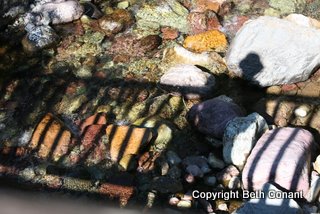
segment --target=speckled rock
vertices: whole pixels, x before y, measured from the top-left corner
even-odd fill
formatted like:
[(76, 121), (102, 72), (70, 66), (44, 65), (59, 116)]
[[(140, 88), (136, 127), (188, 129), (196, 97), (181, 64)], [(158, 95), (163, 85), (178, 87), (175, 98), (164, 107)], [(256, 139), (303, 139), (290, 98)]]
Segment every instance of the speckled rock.
[(165, 86), (172, 86), (171, 90), (176, 91), (183, 96), (189, 99), (198, 98), (202, 96), (207, 96), (212, 93), (215, 85), (215, 80), (214, 76), (208, 73), (204, 72), (196, 66), (184, 64), (179, 64), (170, 68), (160, 79), (160, 83)]
[(215, 12), (216, 13), (218, 13), (221, 6), (226, 0), (195, 0), (191, 2), (193, 3), (190, 9), (193, 11), (198, 12), (205, 12), (207, 10), (211, 10)]
[(161, 43), (162, 42), (161, 37), (160, 37), (156, 35), (150, 35), (139, 39), (134, 36), (129, 34), (130, 35), (124, 35), (117, 37), (116, 37), (109, 50), (107, 51), (114, 55), (126, 55), (132, 57), (140, 57), (148, 54), (153, 50), (157, 48)]
[(201, 33), (191, 36), (185, 38), (183, 46), (186, 48), (196, 52), (214, 51), (221, 52), (225, 52), (227, 48), (228, 44), (227, 40), (224, 34), (221, 32), (217, 30), (212, 30)]
[(256, 113), (252, 113), (246, 117), (239, 117), (235, 118), (228, 123), (225, 130), (223, 138), (223, 157), (226, 163), (235, 165), (240, 169), (242, 169), (246, 161), (246, 160), (254, 146), (257, 141), (260, 137), (268, 128), (267, 123), (263, 117)]
[(45, 25), (50, 24), (58, 24), (70, 22), (74, 20), (79, 19), (83, 13), (83, 7), (79, 2), (79, 1), (72, 0), (68, 0), (66, 1), (51, 1), (41, 2), (35, 5), (32, 9), (30, 13), (28, 13), (25, 19), (25, 23), (32, 23), (36, 25), (45, 24)]
[(220, 74), (225, 72), (227, 67), (222, 57), (218, 54), (214, 52), (204, 53), (195, 53), (188, 50), (182, 47), (182, 46), (177, 45), (173, 47), (165, 49), (164, 52), (163, 57), (163, 61), (165, 65), (172, 66), (178, 64), (183, 64), (198, 65), (204, 67), (214, 74)]
[(285, 14), (297, 12), (297, 10), (302, 10), (299, 8), (303, 8), (303, 5), (307, 2), (304, 0), (267, 0), (269, 1), (269, 5), (274, 8), (279, 10), (282, 14)]
[(217, 30), (222, 28), (222, 27), (217, 16), (214, 12), (210, 11), (208, 11), (204, 13), (191, 12), (188, 16), (188, 21), (190, 28), (190, 34), (194, 35), (195, 34), (203, 33), (209, 30), (213, 30), (215, 29)]
[(242, 116), (243, 115), (242, 111), (239, 106), (232, 102), (226, 101), (218, 97), (219, 98), (214, 98), (193, 106), (188, 113), (188, 121), (197, 128), (197, 130), (207, 135), (219, 138), (222, 138), (225, 128), (228, 122), (236, 117)]
[(99, 18), (99, 25), (106, 35), (109, 36), (113, 35), (125, 30), (133, 24), (133, 18), (130, 12), (126, 10), (122, 9), (116, 9), (112, 14), (101, 18), (100, 20)]
[(28, 32), (27, 35), (23, 38), (22, 43), (23, 47), (26, 52), (35, 52), (44, 48), (52, 47), (55, 44), (59, 41), (58, 35), (55, 32), (50, 26), (36, 26), (30, 25), (26, 27)]
[(184, 7), (176, 0), (171, 0), (169, 1), (160, 1), (155, 4), (146, 4), (140, 9), (139, 9), (135, 15), (137, 20), (137, 26), (139, 29), (154, 28), (158, 29), (162, 26), (168, 26), (177, 29), (181, 32), (186, 33), (190, 30), (186, 18), (188, 14), (188, 10)]
[(278, 128), (267, 132), (259, 139), (247, 160), (244, 168), (242, 172), (242, 181), (245, 189), (252, 189), (257, 190), (262, 189), (263, 185), (268, 182), (274, 182), (286, 189), (292, 191), (303, 191), (303, 195), (306, 196), (309, 188), (310, 177), (309, 179), (310, 172), (310, 168), (308, 167), (311, 163), (311, 152), (314, 148), (314, 140), (312, 134), (306, 130), (298, 128)]
[[(255, 20), (246, 23), (237, 34), (233, 40), (227, 55), (227, 62), (229, 69), (237, 75), (261, 87), (294, 83), (306, 80), (311, 75), (315, 68), (319, 65), (320, 57), (317, 47), (320, 46), (320, 31), (315, 29), (298, 25), (290, 21), (272, 17), (263, 16)], [(280, 47), (284, 47), (283, 43), (288, 44), (283, 51)], [(265, 43), (266, 39), (271, 42)], [(304, 54), (300, 54), (302, 51)]]
[(318, 29), (320, 28), (320, 22), (318, 20), (305, 16), (301, 14), (291, 14), (284, 18), (284, 19), (288, 20), (294, 23), (302, 26), (315, 28)]

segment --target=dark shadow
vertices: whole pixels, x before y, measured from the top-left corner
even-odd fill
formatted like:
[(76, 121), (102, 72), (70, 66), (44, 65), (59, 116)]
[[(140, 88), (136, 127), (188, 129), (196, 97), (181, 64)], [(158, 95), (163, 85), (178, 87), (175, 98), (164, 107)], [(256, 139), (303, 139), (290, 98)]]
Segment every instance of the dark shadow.
[(245, 76), (242, 77), (244, 78), (253, 82), (254, 82), (255, 76), (256, 75), (261, 72), (264, 67), (262, 63), (258, 54), (254, 53), (250, 53), (242, 60), (241, 61), (239, 65), (243, 73), (245, 73)]

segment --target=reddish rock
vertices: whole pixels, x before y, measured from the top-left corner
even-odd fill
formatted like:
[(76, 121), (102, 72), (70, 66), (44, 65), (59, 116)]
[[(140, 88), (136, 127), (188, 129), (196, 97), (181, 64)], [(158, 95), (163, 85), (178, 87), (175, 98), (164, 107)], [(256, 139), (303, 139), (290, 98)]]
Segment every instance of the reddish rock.
[(312, 134), (306, 130), (298, 128), (277, 128), (279, 129), (274, 129), (267, 132), (259, 139), (248, 158), (242, 173), (242, 180), (245, 189), (261, 190), (264, 184), (269, 182), (273, 182), (279, 185), (284, 189), (295, 192), (298, 191), (303, 191), (303, 195), (306, 196), (308, 192), (310, 179), (309, 177), (310, 173), (311, 153), (315, 148), (314, 140)]
[(86, 86), (85, 82), (81, 81), (77, 81), (76, 83), (75, 81), (70, 83), (69, 83), (66, 89), (66, 94), (68, 95), (72, 95), (76, 94), (77, 91), (82, 88)]
[(281, 88), (283, 92), (287, 92), (295, 90), (295, 92), (298, 88), (296, 84), (286, 84), (281, 87)]
[(85, 128), (91, 125), (106, 125), (108, 123), (106, 113), (97, 113), (81, 121), (80, 126), (80, 132), (83, 134), (85, 130)]
[(106, 72), (102, 71), (98, 71), (96, 72), (95, 72), (93, 76), (99, 79), (103, 79), (107, 78), (107, 76)]
[(192, 35), (201, 33), (205, 32), (209, 30), (219, 29), (221, 26), (219, 21), (217, 17), (213, 12), (208, 11), (205, 13), (201, 13), (193, 12), (189, 13), (188, 18), (188, 20), (190, 28), (190, 34), (192, 34)]
[(178, 30), (168, 27), (162, 27), (161, 30), (162, 34), (162, 38), (165, 40), (172, 40), (176, 39), (179, 35), (179, 34)]
[(153, 170), (155, 166), (155, 162), (157, 159), (161, 154), (162, 153), (147, 151), (149, 152), (145, 152), (140, 158), (138, 162), (138, 169), (136, 169), (140, 172), (147, 172)]
[(134, 36), (129, 34), (121, 36), (117, 37), (116, 37), (114, 41), (109, 50), (110, 54), (119, 55), (126, 55), (132, 57), (141, 57), (146, 55), (158, 47), (161, 43), (161, 39), (162, 38), (157, 35), (151, 35), (138, 39)]
[(192, 11), (195, 12), (205, 12), (207, 10), (211, 10), (215, 12), (216, 13), (218, 13), (219, 10), (221, 5), (226, 1), (224, 0), (195, 0), (193, 5), (192, 7)]
[(249, 17), (245, 16), (239, 16), (235, 15), (235, 16), (228, 20), (227, 20), (223, 23), (223, 27), (225, 28), (227, 34), (232, 38), (233, 38), (246, 21), (250, 20), (249, 19)]

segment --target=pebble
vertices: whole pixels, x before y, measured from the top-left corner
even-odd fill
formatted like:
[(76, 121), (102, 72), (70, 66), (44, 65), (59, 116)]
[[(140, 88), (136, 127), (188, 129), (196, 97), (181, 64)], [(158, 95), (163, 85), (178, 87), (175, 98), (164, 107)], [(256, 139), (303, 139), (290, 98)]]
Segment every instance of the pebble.
[(241, 181), (239, 177), (237, 176), (235, 176), (231, 178), (228, 184), (228, 188), (231, 190), (235, 190), (241, 188)]
[(129, 7), (130, 3), (127, 1), (122, 1), (117, 4), (117, 8), (121, 9), (125, 9)]
[(169, 150), (166, 154), (167, 158), (167, 162), (168, 161), (170, 165), (175, 165), (180, 164), (182, 160), (180, 158), (174, 151)]
[(178, 202), (177, 207), (182, 208), (191, 208), (192, 207), (192, 203), (193, 202), (189, 201), (182, 200)]
[(300, 106), (294, 110), (294, 112), (295, 116), (304, 118), (305, 117), (307, 116), (310, 111), (310, 107), (307, 106), (307, 105), (304, 105)]
[(209, 186), (215, 186), (217, 182), (217, 180), (215, 176), (206, 176), (204, 179), (204, 183)]
[(169, 204), (175, 206), (180, 202), (180, 201), (181, 200), (176, 197), (171, 197), (169, 200)]
[(225, 167), (225, 163), (221, 160), (216, 157), (213, 153), (210, 153), (208, 157), (208, 162), (212, 168), (217, 169), (223, 169)]
[(318, 155), (314, 163), (313, 164), (313, 169), (320, 174), (320, 155)]

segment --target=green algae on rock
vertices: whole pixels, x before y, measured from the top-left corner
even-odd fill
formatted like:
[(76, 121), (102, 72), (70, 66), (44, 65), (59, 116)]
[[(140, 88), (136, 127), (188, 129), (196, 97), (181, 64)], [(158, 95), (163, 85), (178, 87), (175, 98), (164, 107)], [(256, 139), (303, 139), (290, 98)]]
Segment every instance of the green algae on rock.
[(306, 1), (304, 0), (269, 0), (269, 5), (274, 8), (280, 10), (281, 14), (287, 14), (296, 12), (303, 11), (304, 8), (303, 7), (306, 3)]
[[(169, 0), (167, 1), (162, 1), (157, 4), (147, 4), (137, 11), (136, 15), (137, 23), (137, 28), (146, 28), (157, 29), (163, 26), (167, 26), (178, 29), (179, 31), (184, 33), (188, 33), (189, 29), (188, 22), (187, 23), (188, 10), (185, 8), (178, 2), (174, 0)], [(138, 21), (143, 20), (143, 23)]]

